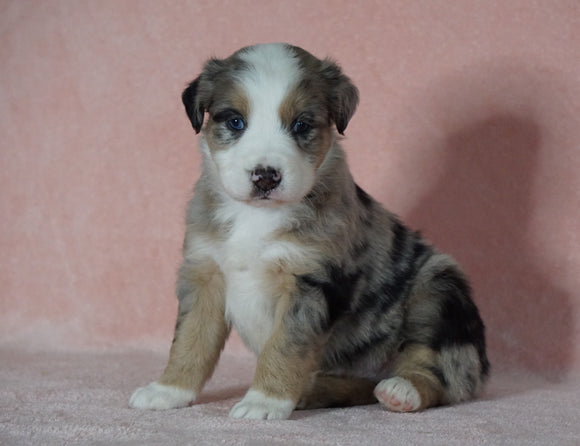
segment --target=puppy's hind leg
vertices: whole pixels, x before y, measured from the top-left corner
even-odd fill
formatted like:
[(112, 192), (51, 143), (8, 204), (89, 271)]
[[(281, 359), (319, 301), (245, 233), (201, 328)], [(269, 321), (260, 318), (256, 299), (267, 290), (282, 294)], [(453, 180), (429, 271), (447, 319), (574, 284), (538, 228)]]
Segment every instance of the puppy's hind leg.
[(225, 294), (225, 285), (221, 272), (215, 263), (194, 264), (185, 261), (179, 272), (178, 287), (179, 309), (174, 338), (167, 367), (159, 380), (136, 390), (128, 403), (132, 407), (142, 409), (167, 409), (185, 407), (195, 400), (205, 382), (212, 374), (229, 331), (224, 318)]
[(423, 267), (407, 304), (406, 335), (407, 342), (396, 359), (393, 377), (380, 383), (375, 391), (377, 397), (388, 409), (396, 411), (414, 411), (437, 405), (461, 402), (476, 396), (481, 389), (489, 372), (490, 365), (485, 352), (485, 328), (478, 311), (470, 296), (469, 284), (454, 262), (445, 255), (434, 255)]
[(372, 404), (377, 402), (373, 394), (373, 390), (377, 383), (368, 379), (352, 377), (333, 376), (333, 375), (318, 374), (313, 379), (311, 384), (303, 393), (297, 405), (297, 409), (312, 409), (334, 407), (346, 407), (350, 406)]
[(443, 402), (444, 392), (443, 384), (438, 376), (436, 365), (436, 353), (428, 347), (416, 344), (412, 344), (405, 347), (396, 360), (393, 376), (380, 382), (374, 390), (375, 397), (389, 410), (397, 412), (408, 412), (415, 411), (438, 405)]

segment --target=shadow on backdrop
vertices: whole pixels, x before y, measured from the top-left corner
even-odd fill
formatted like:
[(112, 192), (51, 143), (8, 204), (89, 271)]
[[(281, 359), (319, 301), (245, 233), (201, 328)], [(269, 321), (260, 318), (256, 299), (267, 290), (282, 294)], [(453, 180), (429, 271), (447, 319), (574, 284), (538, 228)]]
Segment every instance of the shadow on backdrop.
[[(434, 150), (445, 167), (443, 173), (428, 192), (404, 218), (411, 227), (418, 229), (441, 250), (451, 253), (461, 264), (470, 277), (474, 290), (474, 296), (486, 324), (489, 356), (495, 371), (523, 368), (553, 379), (569, 371), (572, 364), (574, 322), (569, 294), (559, 288), (555, 280), (544, 273), (537, 254), (528, 239), (528, 228), (534, 212), (533, 195), (540, 151), (549, 149), (543, 146), (542, 126), (531, 113), (524, 112), (525, 107), (513, 107), (514, 103), (530, 95), (512, 90), (507, 105), (500, 95), (491, 108), (488, 99), (467, 100), (475, 108), (472, 114), (464, 107), (448, 107), (445, 101), (472, 96), (478, 93), (465, 83), (462, 90), (461, 80), (455, 79), (443, 86), (436, 106), (442, 110), (464, 110), (463, 116), (454, 116), (452, 129), (445, 129), (443, 139), (424, 150)], [(489, 72), (488, 81), (502, 79), (501, 72)], [(525, 89), (525, 72), (521, 77)]]

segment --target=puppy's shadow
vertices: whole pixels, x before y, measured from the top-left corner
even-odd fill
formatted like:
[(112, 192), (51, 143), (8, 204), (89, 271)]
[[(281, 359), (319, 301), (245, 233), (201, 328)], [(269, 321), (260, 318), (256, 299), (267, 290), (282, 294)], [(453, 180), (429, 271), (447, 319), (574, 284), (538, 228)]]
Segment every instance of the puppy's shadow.
[[(441, 127), (445, 129), (443, 138), (435, 145), (424, 150), (434, 150), (445, 167), (442, 175), (405, 218), (412, 227), (422, 230), (423, 234), (442, 250), (451, 253), (464, 268), (472, 281), (475, 299), (486, 325), (489, 356), (494, 370), (524, 369), (551, 378), (557, 373), (565, 374), (572, 367), (574, 322), (572, 300), (542, 268), (542, 258), (532, 244), (528, 230), (532, 218), (537, 217), (532, 200), (541, 151), (557, 149), (545, 145), (543, 137), (544, 124), (529, 112), (535, 106), (513, 107), (513, 97), (522, 100), (532, 97), (523, 85), (522, 91), (512, 90), (512, 102), (504, 103), (500, 94), (490, 108), (488, 98), (472, 98), (479, 93), (473, 89), (474, 79), (451, 79), (437, 87), (442, 89), (436, 107), (442, 110), (461, 110), (462, 116), (448, 117)], [(492, 72), (472, 74), (475, 78), (485, 76), (485, 81), (502, 83), (502, 69), (497, 67)], [(457, 107), (446, 102), (470, 97), (467, 106)], [(525, 69), (520, 79), (526, 81)], [(506, 85), (499, 85), (497, 91), (502, 90)]]

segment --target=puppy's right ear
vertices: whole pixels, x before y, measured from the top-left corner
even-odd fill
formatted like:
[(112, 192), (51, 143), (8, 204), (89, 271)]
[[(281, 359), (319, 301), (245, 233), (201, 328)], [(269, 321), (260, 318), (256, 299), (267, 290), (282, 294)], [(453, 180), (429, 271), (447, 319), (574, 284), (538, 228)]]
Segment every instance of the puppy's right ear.
[(189, 85), (182, 94), (182, 101), (185, 107), (188, 116), (196, 133), (199, 133), (202, 127), (204, 119), (205, 106), (200, 99), (198, 92), (199, 90), (200, 76), (190, 83)]
[(204, 119), (205, 112), (211, 108), (216, 89), (219, 88), (224, 76), (233, 71), (237, 71), (243, 68), (245, 64), (237, 58), (236, 53), (227, 59), (220, 59), (212, 58), (207, 61), (200, 75), (194, 80), (189, 85), (182, 94), (182, 100), (189, 118), (196, 133), (201, 131)]
[(230, 67), (231, 63), (227, 63), (229, 59), (223, 60), (213, 58), (207, 61), (200, 75), (194, 80), (189, 85), (182, 94), (182, 100), (189, 118), (196, 133), (201, 131), (204, 119), (205, 112), (209, 110), (212, 102), (216, 85), (223, 74), (227, 72)]

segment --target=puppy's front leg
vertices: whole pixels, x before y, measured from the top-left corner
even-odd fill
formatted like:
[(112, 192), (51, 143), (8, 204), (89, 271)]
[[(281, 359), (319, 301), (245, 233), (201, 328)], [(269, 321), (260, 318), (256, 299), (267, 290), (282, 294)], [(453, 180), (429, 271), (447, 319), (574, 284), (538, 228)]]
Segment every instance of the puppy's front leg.
[(253, 384), (242, 400), (234, 406), (229, 415), (234, 418), (271, 419), (285, 419), (289, 417), (296, 405), (312, 374), (318, 366), (319, 350), (325, 336), (324, 329), (327, 325), (327, 312), (324, 300), (318, 296), (288, 296), (280, 299), (276, 312), (276, 324), (272, 335), (265, 345), (259, 356)]
[(206, 381), (212, 374), (229, 331), (224, 318), (225, 287), (222, 274), (217, 265), (211, 262), (195, 264), (185, 261), (179, 271), (178, 286), (179, 309), (174, 338), (167, 366), (160, 379), (136, 390), (130, 400), (130, 407), (142, 409), (167, 409), (185, 407), (195, 400)]

